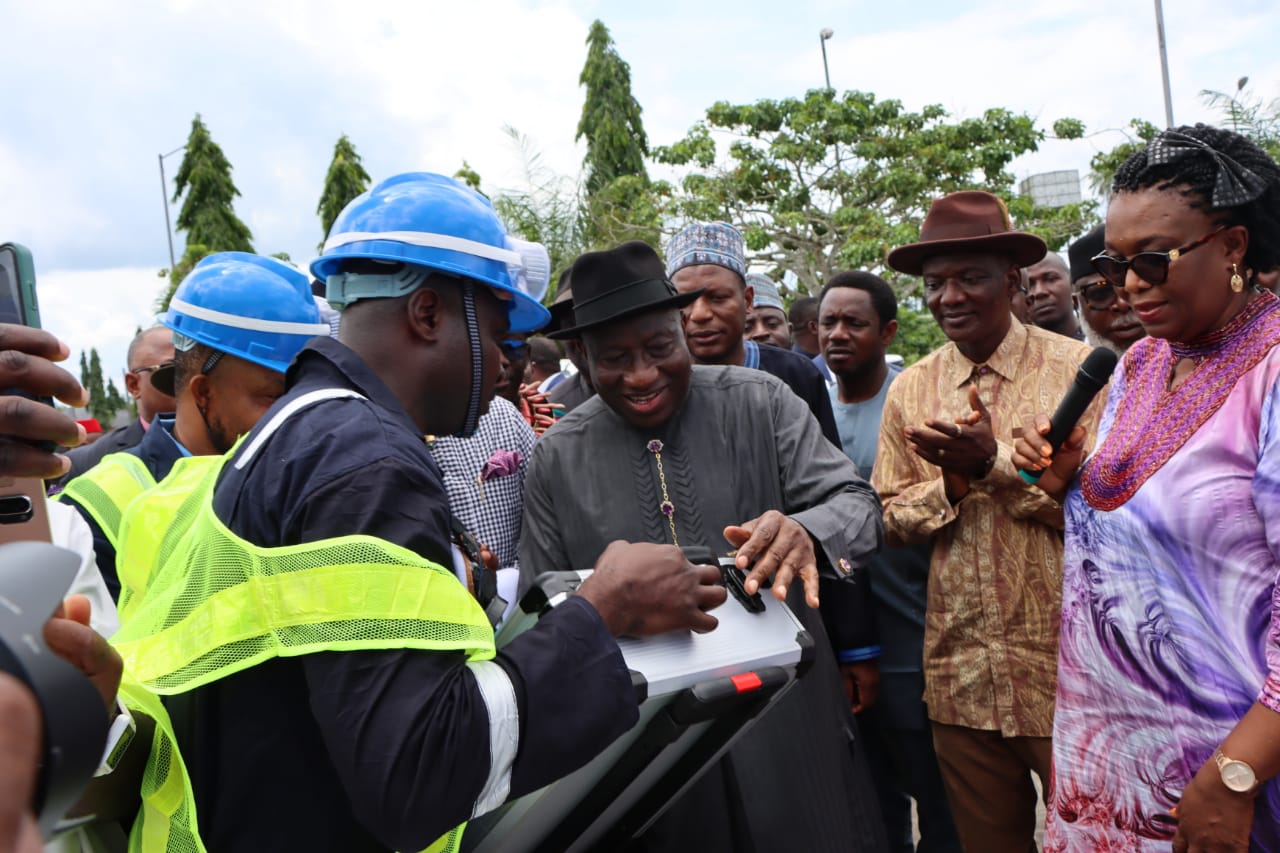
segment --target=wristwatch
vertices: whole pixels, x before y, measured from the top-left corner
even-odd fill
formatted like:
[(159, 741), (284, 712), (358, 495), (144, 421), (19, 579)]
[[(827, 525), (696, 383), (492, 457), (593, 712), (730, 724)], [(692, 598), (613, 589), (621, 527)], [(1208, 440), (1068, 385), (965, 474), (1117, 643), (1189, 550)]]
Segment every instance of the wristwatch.
[(1219, 747), (1213, 754), (1213, 759), (1219, 771), (1222, 782), (1228, 789), (1236, 793), (1247, 794), (1253, 792), (1259, 785), (1254, 769), (1244, 761), (1228, 758)]

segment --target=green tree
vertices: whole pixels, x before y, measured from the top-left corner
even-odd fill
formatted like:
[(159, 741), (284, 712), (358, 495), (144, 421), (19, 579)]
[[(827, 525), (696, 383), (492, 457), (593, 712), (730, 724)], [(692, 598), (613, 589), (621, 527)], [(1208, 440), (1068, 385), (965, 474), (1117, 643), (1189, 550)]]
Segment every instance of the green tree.
[(322, 248), (324, 240), (338, 215), (349, 202), (367, 190), (371, 180), (363, 165), (360, 157), (347, 136), (343, 134), (335, 145), (333, 157), (326, 176), (317, 211), (322, 223), (322, 238), (318, 248)]
[(918, 297), (900, 302), (897, 318), (899, 323), (899, 328), (892, 345), (888, 348), (891, 353), (901, 355), (907, 365), (913, 364), (921, 358), (946, 344), (948, 339)]
[[(754, 262), (796, 274), (800, 293), (814, 293), (828, 276), (841, 269), (863, 269), (885, 274), (906, 298), (916, 294), (917, 282), (903, 280), (885, 269), (886, 254), (895, 246), (914, 241), (932, 198), (963, 189), (984, 189), (1010, 201), (1017, 225), (1051, 237), (1058, 245), (1093, 222), (1094, 202), (1060, 208), (1036, 208), (1029, 199), (1013, 199), (1012, 160), (1036, 149), (1046, 135), (1029, 116), (994, 108), (977, 118), (953, 121), (939, 104), (911, 113), (897, 100), (878, 101), (872, 93), (852, 91), (840, 96), (825, 89), (809, 91), (804, 97), (761, 101), (747, 106), (716, 102), (682, 140), (653, 152), (659, 162), (691, 169), (682, 179), (672, 207), (677, 219), (722, 219), (741, 226)], [(1059, 135), (1075, 136), (1084, 130), (1077, 121), (1063, 121), (1054, 126)]]
[[(477, 171), (472, 168), (468, 162), (464, 159), (461, 167), (453, 175), (454, 178), (461, 181), (469, 187), (477, 192), (481, 192), (481, 177)], [(508, 127), (506, 132), (510, 133), (511, 129)]]
[(1109, 195), (1115, 175), (1121, 165), (1133, 154), (1145, 147), (1161, 130), (1153, 124), (1143, 119), (1134, 118), (1122, 132), (1126, 136), (1126, 140), (1108, 151), (1099, 152), (1091, 158), (1089, 183), (1094, 192), (1104, 196)]
[(165, 288), (157, 299), (156, 306), (157, 313), (162, 313), (168, 310), (169, 304), (178, 286), (198, 262), (213, 252), (207, 245), (188, 243), (185, 248), (183, 254), (172, 270), (162, 270), (160, 276), (167, 279)]
[(169, 280), (157, 303), (164, 310), (167, 306), (173, 291), (191, 267), (207, 254), (223, 251), (253, 252), (251, 230), (235, 215), (233, 202), (240, 194), (232, 179), (232, 167), (222, 150), (213, 140), (200, 115), (196, 113), (187, 142), (183, 159), (174, 178), (175, 191), (173, 201), (183, 200), (176, 222), (176, 230), (185, 233), (186, 248), (181, 261), (171, 270), (165, 271)]
[(1247, 90), (1248, 77), (1240, 77), (1235, 93), (1229, 94), (1213, 90), (1202, 90), (1200, 94), (1208, 106), (1218, 109), (1224, 118), (1222, 125), (1249, 138), (1274, 159), (1280, 160), (1280, 97), (1267, 102)]
[(104, 381), (100, 357), (95, 347), (90, 349), (88, 359), (82, 350), (80, 358), (80, 374), (81, 384), (90, 393), (90, 400), (86, 408), (89, 415), (97, 420), (106, 428), (118, 413), (128, 407), (128, 402), (116, 386), (113, 380)]
[[(569, 265), (585, 248), (582, 210), (578, 187), (572, 179), (557, 173), (547, 165), (532, 141), (514, 127), (507, 126), (503, 129), (518, 150), (523, 165), (523, 187), (496, 193), (493, 199), (494, 208), (509, 231), (523, 239), (544, 244), (549, 254), (553, 273), (557, 274)], [(465, 163), (457, 175), (479, 192), (480, 176)], [(555, 290), (551, 287), (548, 296)]]
[(648, 153), (648, 144), (641, 117), (642, 109), (631, 93), (630, 66), (618, 54), (608, 29), (600, 20), (592, 22), (586, 42), (589, 51), (580, 78), (580, 84), (587, 89), (575, 140), (586, 139), (587, 151), (584, 161), (586, 195), (591, 196), (621, 176), (646, 176), (645, 159)]

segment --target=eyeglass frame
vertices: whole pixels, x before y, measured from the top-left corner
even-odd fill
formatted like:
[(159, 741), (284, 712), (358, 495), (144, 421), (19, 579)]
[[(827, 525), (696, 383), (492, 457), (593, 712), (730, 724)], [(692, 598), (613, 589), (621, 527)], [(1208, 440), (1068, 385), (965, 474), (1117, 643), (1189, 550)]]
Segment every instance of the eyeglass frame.
[[(1105, 281), (1114, 287), (1124, 288), (1128, 272), (1132, 267), (1134, 261), (1140, 258), (1147, 257), (1161, 259), (1163, 263), (1159, 280), (1153, 280), (1134, 269), (1135, 275), (1152, 286), (1162, 286), (1168, 279), (1169, 266), (1184, 255), (1207, 243), (1230, 226), (1222, 225), (1213, 231), (1185, 246), (1162, 252), (1152, 251), (1140, 252), (1129, 258), (1118, 258), (1109, 254), (1104, 250), (1090, 259), (1090, 264)], [(1119, 265), (1123, 271), (1118, 282), (1109, 276), (1098, 264), (1100, 260)]]
[(128, 373), (136, 375), (140, 375), (150, 373), (160, 369), (172, 366), (174, 362), (172, 361), (167, 362), (154, 365), (141, 366), (129, 370)]
[[(1075, 293), (1082, 305), (1087, 307), (1091, 310), (1100, 311), (1110, 310), (1121, 297), (1123, 288), (1119, 288), (1104, 278), (1075, 288)], [(1106, 304), (1098, 304), (1087, 296), (1088, 292), (1093, 291), (1100, 288), (1106, 288), (1109, 294)]]

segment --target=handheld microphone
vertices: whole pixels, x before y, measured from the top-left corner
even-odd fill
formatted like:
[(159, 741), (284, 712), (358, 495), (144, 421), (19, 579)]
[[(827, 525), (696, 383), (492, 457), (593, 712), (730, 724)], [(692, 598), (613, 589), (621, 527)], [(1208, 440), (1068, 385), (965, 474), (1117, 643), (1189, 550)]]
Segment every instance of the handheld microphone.
[[(1116, 366), (1118, 358), (1116, 352), (1103, 347), (1096, 347), (1086, 358), (1081, 365), (1074, 380), (1051, 419), (1051, 428), (1044, 440), (1049, 443), (1052, 453), (1056, 452), (1066, 440), (1084, 412), (1097, 394), (1108, 381)], [(1043, 472), (1019, 469), (1019, 476), (1029, 484), (1035, 484)]]

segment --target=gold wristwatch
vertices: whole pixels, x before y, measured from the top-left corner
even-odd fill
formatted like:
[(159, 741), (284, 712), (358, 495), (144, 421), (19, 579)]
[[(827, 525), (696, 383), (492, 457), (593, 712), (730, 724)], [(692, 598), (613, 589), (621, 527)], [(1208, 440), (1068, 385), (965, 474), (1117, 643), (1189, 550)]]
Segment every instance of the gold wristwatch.
[(1219, 771), (1222, 782), (1231, 791), (1243, 794), (1251, 793), (1258, 788), (1259, 784), (1254, 770), (1249, 764), (1241, 760), (1228, 758), (1219, 747), (1213, 754), (1213, 759)]

